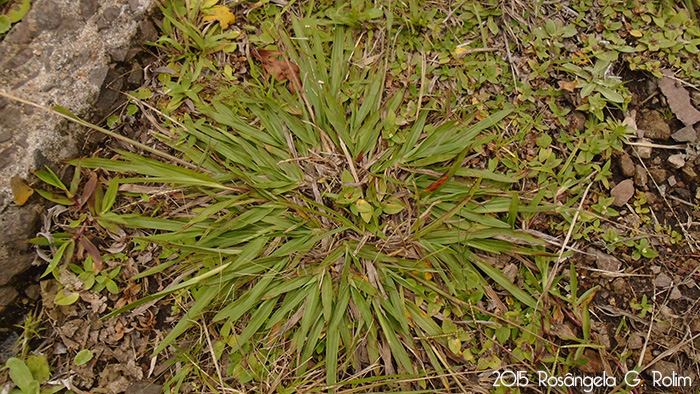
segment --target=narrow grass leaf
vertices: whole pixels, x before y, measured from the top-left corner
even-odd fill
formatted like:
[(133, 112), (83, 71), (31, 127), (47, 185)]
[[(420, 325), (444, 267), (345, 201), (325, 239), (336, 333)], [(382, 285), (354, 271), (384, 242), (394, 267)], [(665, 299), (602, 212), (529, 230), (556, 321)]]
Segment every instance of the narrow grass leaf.
[(211, 302), (218, 294), (221, 289), (217, 286), (206, 286), (204, 290), (197, 293), (197, 298), (193, 305), (189, 307), (186, 314), (182, 317), (178, 323), (158, 345), (153, 352), (154, 355), (158, 354), (172, 343), (176, 339), (190, 327), (192, 326), (197, 317)]
[(466, 251), (466, 256), (471, 263), (487, 274), (490, 278), (503, 287), (506, 291), (510, 292), (513, 296), (524, 304), (534, 309), (536, 308), (537, 301), (527, 293), (514, 284), (499, 270), (476, 256), (472, 253)]
[(160, 298), (166, 295), (171, 294), (182, 289), (188, 288), (201, 283), (205, 280), (220, 273), (232, 263), (226, 263), (188, 280), (173, 286), (167, 288), (161, 291), (138, 300), (124, 307), (111, 312), (103, 318), (106, 319), (135, 308), (138, 306), (150, 301)]

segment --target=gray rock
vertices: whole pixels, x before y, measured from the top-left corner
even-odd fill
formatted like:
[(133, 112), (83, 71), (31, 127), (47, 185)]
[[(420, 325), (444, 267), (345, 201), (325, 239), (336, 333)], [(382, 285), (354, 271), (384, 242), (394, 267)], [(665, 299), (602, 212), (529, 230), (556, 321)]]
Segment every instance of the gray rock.
[(640, 349), (643, 345), (643, 339), (640, 335), (636, 333), (632, 333), (628, 341), (628, 347), (632, 350), (636, 350)]
[[(8, 94), (46, 106), (60, 105), (75, 114), (89, 120), (100, 119), (119, 102), (119, 95), (105, 87), (109, 84), (117, 89), (121, 88), (130, 68), (118, 69), (109, 63), (108, 53), (116, 48), (129, 48), (148, 24), (142, 24), (157, 5), (156, 0), (133, 0), (128, 4), (122, 0), (37, 0), (32, 2), (31, 9), (21, 22), (15, 25), (0, 44), (0, 84)], [(3, 99), (0, 105), (0, 189), (0, 213), (11, 203), (11, 194), (7, 180), (16, 174), (26, 179), (28, 173), (38, 168), (36, 151), (53, 163), (76, 156), (84, 128), (75, 128), (78, 133), (66, 130), (66, 122), (44, 110), (36, 109), (9, 99)], [(107, 20), (111, 23), (102, 31), (98, 31), (98, 20)], [(104, 71), (99, 79), (87, 78), (95, 70)], [(101, 106), (98, 110), (94, 104), (99, 101)]]
[(697, 138), (697, 133), (694, 128), (690, 127), (684, 127), (671, 135), (671, 138), (678, 142), (694, 142)]
[(650, 168), (649, 173), (654, 181), (659, 184), (664, 183), (668, 177), (668, 173), (666, 170), (662, 169), (651, 169)]
[(672, 285), (673, 281), (671, 277), (665, 273), (660, 273), (656, 278), (654, 282), (656, 286), (664, 289)]
[(97, 0), (80, 0), (80, 13), (84, 20), (88, 20), (90, 17), (96, 13), (98, 9), (98, 5)]
[(6, 142), (10, 140), (12, 137), (12, 130), (4, 128), (2, 129), (0, 129), (0, 143)]
[(5, 363), (9, 358), (14, 357), (17, 353), (18, 348), (17, 343), (20, 337), (16, 332), (13, 331), (8, 334), (3, 333), (4, 339), (0, 341), (0, 363)]
[(668, 161), (674, 168), (678, 169), (684, 166), (685, 164), (685, 159), (686, 155), (682, 153), (678, 153), (678, 154), (671, 155), (668, 159)]
[(0, 287), (8, 284), (14, 276), (19, 274), (29, 268), (34, 259), (34, 254), (32, 249), (26, 241), (33, 237), (38, 218), (39, 206), (34, 204), (22, 207), (12, 206), (7, 208), (0, 216)]
[(622, 181), (613, 188), (610, 192), (611, 196), (615, 198), (613, 205), (618, 206), (624, 206), (631, 198), (634, 194), (635, 191), (633, 179), (627, 179)]
[(678, 375), (679, 371), (677, 364), (669, 361), (664, 360), (660, 360), (651, 367), (651, 371), (657, 371), (663, 377), (670, 377), (674, 375)]
[(697, 177), (697, 174), (692, 166), (687, 164), (683, 168), (681, 174), (682, 177), (685, 182), (690, 182), (694, 181)]
[(597, 249), (591, 247), (587, 249), (587, 252), (595, 256), (595, 260), (597, 268), (601, 270), (615, 272), (620, 271), (621, 263), (618, 259), (611, 255), (605, 253)]
[(612, 283), (612, 287), (613, 291), (617, 294), (626, 294), (629, 290), (629, 288), (627, 282), (622, 278), (616, 278)]
[(635, 166), (634, 162), (628, 153), (623, 153), (619, 159), (619, 163), (622, 174), (626, 177), (631, 177), (635, 175)]
[(636, 186), (642, 188), (645, 190), (647, 189), (648, 179), (647, 172), (645, 168), (641, 165), (636, 165), (635, 168), (635, 173), (634, 177), (635, 185), (638, 185)]
[(32, 284), (25, 288), (24, 291), (25, 295), (30, 299), (35, 301), (39, 299), (41, 297), (41, 293), (40, 285), (36, 284)]
[[(636, 149), (636, 153), (639, 158), (644, 159), (649, 159), (651, 156), (653, 150), (651, 146), (638, 146)], [(640, 139), (641, 144), (642, 143), (650, 143), (650, 140), (644, 139)]]
[(670, 299), (673, 300), (677, 300), (681, 298), (682, 298), (682, 294), (678, 286), (674, 286), (669, 296)]
[[(157, 6), (156, 0), (132, 0), (128, 3), (122, 0), (34, 0), (30, 10), (20, 23), (16, 24), (0, 43), (0, 84), (3, 92), (21, 99), (28, 100), (46, 108), (58, 105), (87, 120), (99, 120), (123, 100), (116, 93), (106, 87), (122, 88), (131, 68), (129, 64), (118, 65), (110, 64), (108, 53), (118, 48), (126, 48), (127, 58), (131, 47), (141, 45), (140, 31), (148, 26), (142, 24)], [(11, 283), (12, 277), (27, 269), (34, 259), (34, 252), (25, 241), (34, 235), (39, 213), (43, 208), (31, 203), (20, 207), (13, 204), (9, 181), (15, 174), (32, 182), (31, 172), (49, 163), (55, 170), (61, 161), (76, 156), (82, 139), (87, 130), (41, 109), (4, 97), (0, 101), (0, 287)], [(98, 27), (100, 21), (108, 21), (101, 32)]]
[(34, 254), (29, 254), (25, 255), (20, 255), (4, 258), (0, 258), (0, 285), (4, 285), (9, 284), (13, 277), (25, 271), (30, 268), (34, 258)]
[(6, 307), (12, 303), (19, 294), (15, 288), (9, 286), (5, 287), (0, 287), (0, 312)]

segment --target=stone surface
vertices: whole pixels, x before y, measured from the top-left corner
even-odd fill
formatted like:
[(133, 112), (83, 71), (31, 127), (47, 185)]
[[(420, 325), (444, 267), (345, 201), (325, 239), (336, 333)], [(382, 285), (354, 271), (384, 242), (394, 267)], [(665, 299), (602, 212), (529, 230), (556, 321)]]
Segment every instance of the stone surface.
[[(26, 205), (19, 207), (13, 203), (9, 180), (16, 175), (32, 184), (36, 179), (31, 173), (47, 164), (56, 170), (62, 160), (76, 156), (82, 139), (88, 130), (55, 115), (44, 109), (59, 105), (87, 120), (99, 120), (123, 100), (112, 88), (125, 89), (137, 86), (128, 86), (128, 76), (133, 73), (132, 82), (140, 82), (138, 75), (143, 66), (136, 57), (145, 35), (152, 35), (155, 30), (152, 23), (145, 23), (158, 3), (153, 0), (93, 0), (34, 0), (30, 10), (20, 23), (16, 24), (0, 43), (0, 92), (8, 96), (0, 95), (0, 288), (11, 289), (13, 277), (27, 269), (34, 260), (34, 251), (26, 241), (35, 236), (38, 217), (45, 207), (40, 206), (42, 199), (35, 193)], [(0, 305), (13, 297), (10, 290), (0, 292)], [(111, 57), (113, 53), (124, 54), (116, 61)], [(30, 101), (44, 108), (38, 108), (20, 100)]]
[[(642, 145), (637, 147), (636, 152), (637, 156), (642, 159), (649, 159), (651, 156), (653, 150), (651, 146), (649, 145)], [(646, 144), (650, 143), (650, 140), (644, 139), (640, 139), (640, 143)]]
[(594, 256), (597, 268), (601, 270), (615, 272), (619, 270), (621, 266), (620, 261), (616, 258), (597, 249), (593, 248), (590, 248), (586, 251)]
[(670, 187), (674, 187), (678, 182), (675, 176), (673, 175), (667, 179), (667, 180)]
[(668, 158), (668, 162), (675, 168), (678, 169), (684, 166), (685, 164), (685, 154), (681, 153), (672, 155)]
[(627, 179), (622, 181), (611, 190), (611, 196), (615, 198), (613, 205), (618, 206), (624, 206), (630, 199), (634, 194), (635, 191), (633, 179)]
[(669, 361), (664, 360), (660, 360), (652, 366), (649, 370), (658, 372), (662, 377), (671, 377), (675, 375), (677, 376), (679, 375), (684, 376), (678, 372), (680, 372), (677, 364)]
[(631, 177), (635, 175), (635, 166), (634, 162), (628, 153), (623, 153), (619, 159), (619, 163), (622, 174), (626, 177)]
[[(0, 45), (0, 90), (11, 95), (47, 107), (59, 105), (84, 118), (95, 119), (103, 116), (122, 100), (116, 92), (106, 87), (122, 88), (135, 64), (113, 62), (108, 54), (120, 49), (126, 54), (146, 34), (152, 35), (154, 26), (143, 23), (156, 5), (155, 0), (134, 0), (128, 3), (121, 0), (82, 0), (78, 2), (67, 0), (36, 0), (23, 20), (12, 28)], [(38, 161), (43, 159), (52, 164), (77, 154), (79, 142), (86, 130), (78, 127), (66, 128), (66, 121), (46, 111), (3, 97), (0, 101), (0, 213), (12, 203), (8, 180), (15, 174), (27, 179), (28, 173), (40, 167)]]
[(17, 343), (20, 338), (18, 334), (13, 331), (8, 333), (3, 333), (0, 336), (0, 363), (4, 363), (10, 358), (15, 356), (18, 348)]
[(662, 114), (659, 111), (654, 110), (641, 113), (637, 123), (639, 129), (644, 131), (644, 137), (659, 140), (668, 140), (671, 136), (671, 131), (669, 126), (664, 119)]
[(656, 168), (658, 169), (651, 169), (650, 168), (649, 173), (654, 181), (659, 184), (664, 183), (668, 177), (668, 172), (664, 169), (660, 169)]
[(34, 284), (25, 288), (24, 291), (25, 295), (30, 299), (35, 301), (39, 299), (41, 296), (40, 291), (40, 285), (36, 284)]
[(641, 188), (645, 190), (647, 189), (648, 179), (647, 172), (645, 168), (641, 165), (639, 165), (639, 164), (635, 166), (635, 170), (634, 181), (638, 188)]
[(656, 278), (654, 282), (654, 284), (658, 287), (662, 288), (666, 288), (672, 285), (673, 281), (671, 277), (665, 273), (660, 273)]
[(19, 295), (16, 289), (10, 286), (0, 287), (0, 312), (6, 307), (11, 304), (14, 299)]
[(681, 175), (684, 181), (687, 182), (693, 182), (697, 178), (697, 174), (691, 164), (690, 166), (687, 164), (683, 167)]
[(678, 142), (694, 142), (697, 138), (697, 133), (694, 128), (690, 127), (684, 127), (671, 135), (671, 138)]
[(0, 285), (4, 285), (10, 283), (13, 277), (27, 270), (31, 265), (34, 259), (34, 254), (26, 254), (24, 255), (17, 255), (5, 258), (0, 260)]
[(34, 258), (34, 254), (32, 249), (26, 241), (34, 236), (35, 227), (38, 221), (41, 208), (39, 204), (29, 204), (22, 207), (12, 206), (7, 207), (4, 212), (0, 215), (0, 287), (8, 284), (14, 276), (29, 268)]
[(613, 291), (617, 294), (625, 294), (629, 291), (629, 287), (626, 281), (622, 278), (616, 278), (612, 283), (612, 287)]
[(640, 349), (643, 345), (643, 338), (637, 333), (632, 333), (628, 341), (628, 347), (632, 350), (636, 350)]
[(673, 300), (677, 300), (682, 298), (682, 294), (678, 287), (676, 285), (672, 290), (669, 296), (670, 299)]

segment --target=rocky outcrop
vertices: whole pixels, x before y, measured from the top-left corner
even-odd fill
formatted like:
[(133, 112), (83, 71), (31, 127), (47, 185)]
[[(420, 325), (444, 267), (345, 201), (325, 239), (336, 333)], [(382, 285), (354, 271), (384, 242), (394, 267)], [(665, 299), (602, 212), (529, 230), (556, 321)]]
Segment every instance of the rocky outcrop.
[[(155, 0), (34, 0), (30, 11), (19, 24), (15, 25), (0, 45), (0, 91), (49, 107), (59, 105), (84, 118), (95, 121), (112, 111), (123, 99), (119, 92), (139, 86), (143, 67), (142, 42), (156, 40), (157, 31), (149, 18), (156, 5)], [(43, 110), (0, 97), (0, 290), (10, 282), (13, 276), (25, 270), (33, 259), (33, 253), (25, 241), (33, 235), (41, 211), (40, 198), (36, 193), (25, 206), (20, 207), (13, 203), (9, 180), (16, 175), (34, 182), (31, 172), (46, 165), (56, 168), (60, 161), (77, 155), (86, 130)], [(18, 294), (7, 290), (7, 294)]]

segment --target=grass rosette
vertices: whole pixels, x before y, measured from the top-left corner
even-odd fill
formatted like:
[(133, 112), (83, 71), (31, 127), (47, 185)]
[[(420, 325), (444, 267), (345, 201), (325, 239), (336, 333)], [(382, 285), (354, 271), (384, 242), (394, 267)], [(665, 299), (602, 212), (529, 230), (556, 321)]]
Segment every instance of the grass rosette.
[[(83, 168), (99, 168), (124, 175), (111, 182), (169, 184), (183, 191), (188, 215), (118, 213), (113, 220), (128, 227), (152, 230), (146, 241), (157, 243), (178, 257), (138, 276), (146, 276), (174, 268), (195, 272), (186, 280), (114, 312), (119, 313), (172, 293), (192, 299), (176, 326), (156, 347), (155, 352), (179, 349), (191, 358), (195, 349), (180, 349), (180, 342), (195, 331), (211, 333), (215, 340), (199, 348), (212, 353), (221, 386), (225, 375), (234, 375), (240, 384), (319, 385), (319, 376), (329, 388), (345, 385), (373, 385), (378, 375), (383, 384), (418, 375), (414, 388), (461, 385), (461, 379), (452, 375), (455, 361), (473, 363), (481, 369), (501, 365), (489, 336), (497, 335), (507, 341), (513, 327), (519, 327), (531, 340), (517, 350), (527, 352), (535, 341), (538, 321), (535, 299), (486, 261), (499, 253), (546, 254), (535, 239), (514, 229), (518, 214), (545, 210), (522, 202), (516, 193), (506, 192), (517, 178), (463, 165), (493, 137), (483, 131), (495, 127), (512, 112), (507, 106), (476, 123), (441, 120), (432, 100), (414, 107), (407, 120), (403, 91), (385, 92), (385, 70), (380, 67), (357, 67), (347, 60), (356, 58), (353, 34), (339, 26), (332, 29), (317, 25), (312, 18), (294, 22), (294, 40), (282, 33), (280, 45), (284, 56), (299, 66), (304, 89), (293, 95), (283, 85), (271, 86), (253, 69), (254, 79), (248, 87), (228, 86), (209, 96), (193, 94), (198, 114), (169, 119), (170, 132), (159, 137), (182, 156), (179, 165), (124, 152), (115, 160), (94, 158), (78, 160)], [(499, 317), (482, 307), (494, 282), (507, 290), (508, 312)], [(188, 374), (181, 371), (172, 383), (178, 388)], [(169, 83), (185, 83), (182, 75)]]

